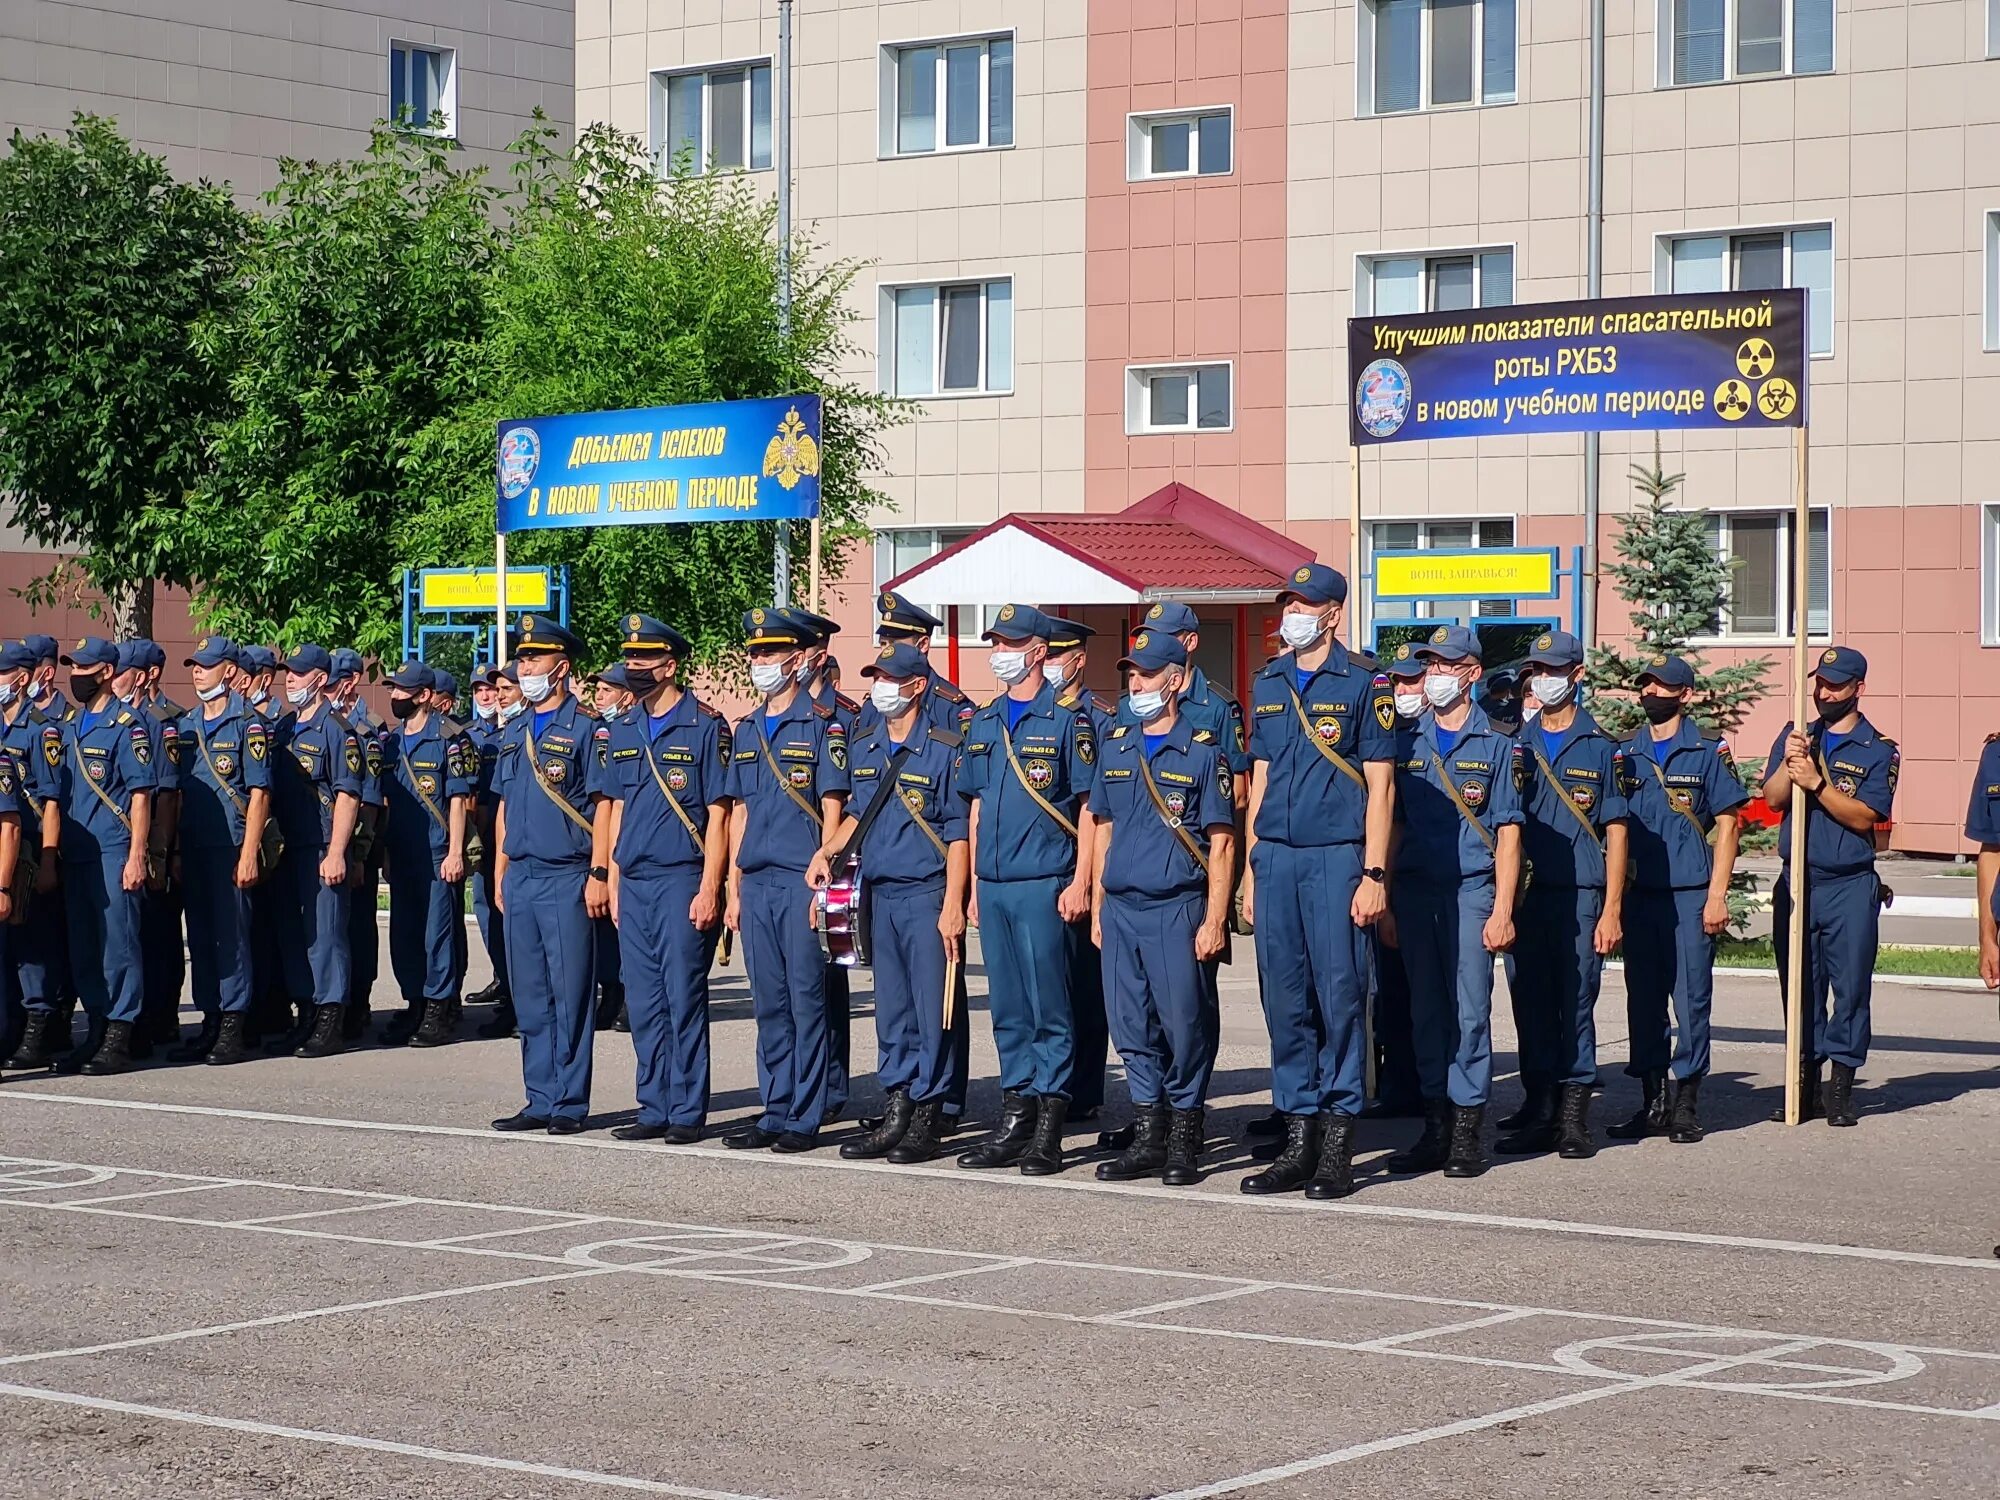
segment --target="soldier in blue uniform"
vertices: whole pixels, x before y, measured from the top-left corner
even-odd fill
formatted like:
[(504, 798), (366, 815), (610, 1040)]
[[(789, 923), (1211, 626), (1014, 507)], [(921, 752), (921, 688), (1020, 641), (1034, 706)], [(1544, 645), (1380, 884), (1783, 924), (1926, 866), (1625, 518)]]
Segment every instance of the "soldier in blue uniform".
[(571, 691), (570, 672), (581, 643), (569, 630), (541, 614), (522, 615), (514, 651), (526, 711), (507, 728), (496, 770), (499, 907), (508, 917), (509, 972), (522, 1046), (525, 1107), (492, 1123), (495, 1130), (575, 1134), (586, 1126), (593, 1060), (594, 918), (610, 915), (610, 808), (593, 791), (608, 760), (610, 729), (587, 717)]
[(1148, 629), (1135, 635), (1120, 668), (1129, 668), (1127, 710), (1102, 744), (1090, 799), (1095, 822), (1093, 939), (1101, 947), (1111, 1029), (1126, 1070), (1135, 1112), (1135, 1138), (1119, 1156), (1098, 1165), (1100, 1180), (1123, 1181), (1159, 1173), (1169, 1186), (1197, 1183), (1207, 1095), (1219, 1036), (1217, 968), (1227, 945), (1234, 870), (1235, 794), (1226, 748), (1215, 728), (1197, 727), (1182, 705), (1190, 668), (1185, 648), (1172, 634)]
[(254, 644), (239, 645), (237, 661), (240, 678), (239, 690), (249, 706), (274, 724), (285, 706), (277, 700), (276, 678), (279, 668), (279, 657), (271, 647)]
[(1563, 1159), (1587, 1159), (1596, 1153), (1587, 1120), (1597, 1069), (1595, 1011), (1605, 960), (1621, 941), (1628, 854), (1622, 751), (1577, 701), (1584, 670), (1584, 645), (1568, 632), (1552, 631), (1535, 639), (1521, 667), (1541, 712), (1515, 735), (1512, 772), (1523, 805), (1522, 855), (1535, 875), (1516, 908), (1517, 942), (1505, 960), (1526, 1100), (1518, 1114), (1498, 1122), (1506, 1134), (1495, 1145), (1503, 1155), (1557, 1150)]
[(10, 912), (13, 929), (7, 936), (7, 957), (13, 968), (22, 1014), (7, 1029), (6, 1068), (41, 1069), (51, 1065), (68, 1042), (52, 1035), (52, 1020), (68, 980), (63, 902), (58, 884), (62, 819), (58, 770), (49, 766), (43, 754), (43, 729), (60, 725), (60, 718), (50, 718), (32, 701), (31, 687), (40, 659), (27, 643), (13, 642), (0, 647), (0, 745), (11, 760), (23, 809), (21, 856), (35, 872), (24, 896), (26, 913)]
[(726, 922), (741, 935), (756, 1022), (761, 1117), (725, 1138), (731, 1149), (811, 1150), (830, 1113), (828, 1012), (825, 957), (809, 924), (812, 894), (804, 879), (828, 823), (837, 820), (849, 786), (847, 729), (833, 710), (814, 704), (798, 681), (814, 633), (785, 607), (749, 610), (743, 623), (752, 684), (764, 702), (736, 725), (726, 793), (733, 803), (730, 824), (731, 864)]
[(1986, 737), (1970, 790), (1964, 830), (1965, 837), (1980, 844), (1976, 867), (1978, 898), (1979, 959), (1980, 977), (1989, 990), (2000, 989), (2000, 731)]
[[(252, 1008), (246, 1024), (246, 1040), (254, 1046), (286, 1032), (291, 1003), (285, 992), (285, 971), (280, 949), (277, 907), (283, 883), (276, 872), (269, 872), (251, 891)], [(245, 714), (264, 723), (268, 737), (274, 734), (283, 705), (274, 688), (278, 654), (267, 646), (237, 643), (232, 684), (244, 704)], [(273, 779), (272, 818), (276, 819), (276, 783)]]
[(178, 1008), (184, 977), (180, 898), (172, 867), (178, 828), (179, 747), (177, 741), (178, 706), (166, 717), (153, 704), (149, 686), (157, 644), (139, 637), (119, 644), (112, 685), (117, 700), (145, 724), (152, 738), (152, 756), (158, 780), (152, 795), (147, 887), (141, 899), (142, 1007), (132, 1040), (135, 1060), (149, 1059), (155, 1048), (178, 1040)]
[(399, 726), (387, 737), (381, 781), (386, 804), (387, 874), (390, 888), (389, 943), (392, 970), (407, 1009), (418, 1018), (409, 1045), (431, 1048), (447, 1042), (455, 1028), (462, 977), (463, 897), (472, 790), (478, 774), (477, 753), (462, 728), (438, 708), (435, 670), (419, 661), (407, 661), (389, 679), (391, 711)]
[(994, 1137), (957, 1158), (962, 1167), (987, 1168), (1017, 1164), (1024, 1175), (1048, 1175), (1062, 1170), (1062, 1140), (1074, 1062), (1074, 1033), (1065, 927), (1089, 909), (1092, 829), (1086, 801), (1098, 748), (1088, 712), (1062, 707), (1040, 669), (1056, 626), (1031, 605), (1003, 605), (986, 635), (992, 643), (990, 665), (1006, 691), (971, 718), (957, 791), (972, 804), (971, 837), (974, 877), (968, 920), (981, 927), (1002, 1093), (1002, 1120)]
[(31, 634), (24, 637), (22, 644), (34, 659), (26, 691), (29, 703), (53, 722), (61, 723), (68, 715), (72, 706), (56, 686), (59, 646), (55, 638), (45, 634)]
[(230, 1064), (249, 1057), (246, 1030), (253, 997), (252, 892), (265, 874), (259, 855), (271, 809), (270, 728), (228, 684), (237, 649), (226, 637), (202, 638), (184, 664), (192, 669), (198, 705), (184, 713), (176, 729), (185, 762), (181, 769), (180, 863), (185, 901), (193, 999), (204, 1020), (197, 1036), (173, 1054), (174, 1060)]
[(1900, 768), (1898, 744), (1878, 731), (1860, 711), (1867, 672), (1866, 657), (1851, 647), (1825, 649), (1813, 669), (1812, 692), (1817, 722), (1802, 732), (1789, 722), (1772, 746), (1762, 792), (1768, 805), (1786, 815), (1779, 842), (1786, 869), (1774, 892), (1772, 918), (1781, 988), (1787, 975), (1790, 901), (1790, 822), (1797, 791), (1809, 796), (1806, 847), (1807, 861), (1804, 982), (1809, 1034), (1802, 1065), (1807, 1105), (1817, 1103), (1822, 1065), (1832, 1063), (1822, 1107), (1829, 1126), (1855, 1126), (1852, 1092), (1855, 1075), (1866, 1059), (1871, 1037), (1872, 972), (1878, 949), (1883, 889), (1875, 868), (1874, 828), (1890, 818)]
[[(1697, 1096), (1710, 1064), (1710, 1020), (1716, 940), (1729, 923), (1727, 895), (1737, 853), (1740, 808), (1748, 799), (1724, 742), (1704, 734), (1685, 714), (1696, 679), (1688, 662), (1676, 656), (1656, 656), (1638, 674), (1639, 705), (1648, 722), (1624, 745), (1623, 760), (1633, 881), (1626, 898), (1623, 931), (1631, 1059), (1626, 1072), (1642, 1081), (1642, 1104), (1631, 1118), (1606, 1130), (1616, 1140), (1668, 1133), (1679, 1144), (1702, 1139)], [(1669, 1041), (1669, 1000), (1677, 1026)]]
[(876, 712), (874, 726), (852, 746), (849, 769), (854, 791), (844, 816), (830, 822), (806, 878), (815, 889), (827, 885), (833, 862), (845, 852), (857, 853), (869, 909), (879, 1074), (886, 1110), (878, 1125), (841, 1146), (842, 1157), (912, 1163), (933, 1159), (941, 1145), (940, 1125), (951, 1082), (954, 1033), (967, 1025), (962, 1008), (945, 1025), (947, 961), (962, 958), (970, 864), (966, 808), (956, 789), (960, 737), (927, 719), (922, 702), (932, 682), (921, 654), (907, 641), (884, 645), (862, 674), (873, 679), (870, 701)]
[(611, 806), (611, 894), (636, 1066), (637, 1121), (612, 1131), (619, 1139), (689, 1144), (702, 1139), (710, 1100), (709, 973), (720, 932), (728, 845), (727, 779), (732, 737), (723, 716), (684, 688), (679, 677), (692, 649), (683, 634), (653, 617), (635, 613), (624, 618), (621, 676), (636, 698), (633, 709), (613, 722), (598, 789)]
[[(474, 717), (466, 730), (479, 759), (472, 806), (473, 826), (479, 834), (480, 857), (472, 870), (473, 910), (484, 949), (491, 965), (492, 979), (484, 989), (468, 997), (466, 1003), (495, 1006), (495, 1014), (477, 1029), (483, 1038), (512, 1035), (513, 1023), (505, 960), (504, 918), (493, 906), (493, 869), (498, 847), (493, 835), (493, 815), (498, 803), (493, 791), (493, 777), (504, 726), (499, 722), (500, 671), (488, 665), (475, 672), (472, 689)], [(505, 1029), (495, 1029), (504, 1018)]]
[[(1416, 1069), (1409, 980), (1400, 952), (1387, 941), (1394, 924), (1379, 922), (1369, 929), (1374, 1041), (1377, 1069), (1373, 1100), (1361, 1113), (1365, 1119), (1421, 1118), (1423, 1097)], [(1395, 718), (1395, 764), (1401, 764), (1412, 752), (1428, 704), (1422, 687), (1427, 666), (1407, 641), (1398, 645), (1383, 672), (1389, 681)]]
[[(1247, 779), (1252, 766), (1243, 711), (1235, 699), (1215, 686), (1195, 663), (1200, 635), (1200, 621), (1194, 610), (1182, 601), (1161, 601), (1149, 607), (1142, 627), (1151, 634), (1169, 634), (1181, 643), (1189, 663), (1179, 711), (1197, 729), (1208, 729), (1225, 750), (1240, 806), (1247, 802)], [(1121, 704), (1120, 717), (1130, 724), (1129, 705)]]
[(91, 1022), (85, 1042), (57, 1065), (62, 1072), (123, 1073), (132, 1065), (134, 1033), (142, 1005), (141, 896), (146, 885), (152, 796), (159, 777), (153, 732), (142, 718), (118, 701), (112, 689), (119, 649), (103, 638), (85, 637), (62, 660), (73, 669), (69, 684), (79, 707), (73, 718), (41, 728), (44, 763), (58, 774), (63, 826), (64, 891), (74, 977)]
[[(379, 896), (387, 853), (385, 770), (393, 764), (392, 727), (377, 720), (362, 697), (366, 666), (359, 652), (348, 646), (331, 651), (332, 666), (326, 691), (330, 701), (356, 735), (363, 759), (357, 816), (349, 864), (347, 923), (349, 988), (341, 1028), (342, 1038), (350, 1043), (364, 1039), (371, 1016), (371, 996), (379, 972), (382, 937), (378, 918)], [(420, 1018), (407, 1008), (396, 1013), (385, 1027), (381, 1039), (393, 1046), (408, 1042)]]
[(1476, 637), (1464, 626), (1439, 626), (1414, 652), (1426, 662), (1425, 692), (1432, 711), (1397, 774), (1396, 810), (1399, 827), (1392, 891), (1396, 935), (1410, 983), (1419, 1080), (1425, 1097), (1425, 1126), (1417, 1143), (1387, 1159), (1391, 1173), (1427, 1172), (1442, 1167), (1448, 1177), (1473, 1177), (1486, 1171), (1482, 1125), (1491, 1082), (1491, 1002), (1495, 956), (1515, 944), (1514, 912), (1522, 869), (1520, 795), (1513, 772), (1511, 739), (1492, 727), (1472, 695), (1481, 674)]
[[(18, 1021), (12, 971), (14, 956), (12, 952), (24, 929), (14, 921), (16, 900), (27, 902), (28, 873), (21, 862), (29, 857), (25, 827), (35, 816), (24, 788), (24, 769), (11, 751), (0, 745), (0, 1002), (4, 1002), (5, 1024), (0, 1026), (0, 1059), (12, 1053)], [(46, 1011), (42, 1024), (46, 1028)]]
[(1241, 898), (1244, 917), (1254, 925), (1263, 1001), (1272, 1046), (1273, 1102), (1284, 1119), (1285, 1145), (1267, 1169), (1242, 1180), (1242, 1192), (1265, 1195), (1306, 1187), (1316, 1200), (1351, 1194), (1354, 1122), (1364, 1105), (1367, 1042), (1364, 1003), (1369, 958), (1368, 931), (1386, 912), (1387, 874), (1395, 797), (1392, 697), (1386, 680), (1354, 661), (1338, 639), (1348, 592), (1347, 580), (1332, 567), (1312, 562), (1295, 569), (1280, 596), (1280, 637), (1287, 648), (1253, 682), (1248, 857)]

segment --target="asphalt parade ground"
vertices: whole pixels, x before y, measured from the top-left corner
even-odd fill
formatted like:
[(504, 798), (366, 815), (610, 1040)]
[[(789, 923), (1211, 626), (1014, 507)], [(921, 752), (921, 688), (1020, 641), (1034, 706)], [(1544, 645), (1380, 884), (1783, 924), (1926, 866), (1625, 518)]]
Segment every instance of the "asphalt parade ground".
[[(1891, 1496), (1990, 1495), (2000, 1458), (2000, 1034), (1991, 995), (1933, 983), (1881, 983), (1857, 1130), (1772, 1125), (1783, 1038), (1771, 979), (1722, 979), (1706, 1142), (1610, 1144), (1591, 1162), (1500, 1158), (1481, 1180), (1383, 1178), (1378, 1157), (1414, 1132), (1408, 1121), (1363, 1126), (1360, 1193), (1338, 1204), (1244, 1198), (1244, 1122), (1266, 1110), (1264, 1036), (1248, 962), (1228, 977), (1205, 1182), (1191, 1191), (1094, 1181), (1094, 1124), (1072, 1129), (1076, 1163), (1056, 1178), (840, 1161), (833, 1143), (805, 1157), (615, 1142), (602, 1127), (570, 1139), (492, 1134), (485, 1121), (520, 1105), (517, 1046), (504, 1040), (85, 1079), (11, 1076), (0, 1090), (0, 1497), (430, 1497), (1059, 1497)], [(740, 965), (717, 984), (715, 1126), (755, 1109), (750, 1022)], [(1606, 1092), (1595, 1125), (1628, 1114), (1621, 975), (1612, 971), (1599, 1012)], [(595, 1127), (630, 1119), (630, 1039), (599, 1035)], [(992, 1053), (975, 969), (974, 1116), (993, 1117)], [(874, 1056), (865, 972), (856, 981), (855, 1060)], [(1504, 997), (1495, 1002), (1499, 1073), (1513, 1065)], [(849, 1117), (878, 1097), (864, 1071)]]

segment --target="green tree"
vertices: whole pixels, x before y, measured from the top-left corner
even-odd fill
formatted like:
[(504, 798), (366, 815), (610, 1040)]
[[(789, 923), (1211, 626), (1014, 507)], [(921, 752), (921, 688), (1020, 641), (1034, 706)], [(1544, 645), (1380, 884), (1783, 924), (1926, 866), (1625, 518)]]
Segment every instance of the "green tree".
[[(109, 120), (78, 113), (63, 139), (14, 133), (0, 167), (0, 489), (13, 522), (44, 548), (73, 553), (83, 581), (104, 595), (119, 633), (150, 634), (154, 580), (185, 584), (192, 575), (176, 517), (200, 470), (207, 427), (226, 409), (228, 391), (220, 370), (193, 353), (192, 334), (202, 320), (227, 312), (239, 290), (238, 269), (250, 224), (223, 187), (175, 182), (162, 159), (132, 148)], [(35, 603), (53, 599), (70, 575), (60, 566), (26, 591)]]
[[(743, 174), (683, 175), (662, 183), (637, 138), (594, 125), (566, 158), (553, 153), (549, 132), (523, 140), (507, 248), (493, 268), (484, 337), (459, 341), (448, 406), (412, 444), (403, 472), (395, 551), (412, 565), (491, 565), (496, 423), (530, 415), (812, 393), (823, 396), (822, 564), (830, 577), (878, 496), (867, 482), (882, 467), (881, 433), (906, 416), (907, 405), (841, 378), (840, 370), (858, 360), (848, 299), (857, 266), (824, 260), (805, 238), (794, 241), (790, 336), (779, 334), (775, 205)], [(619, 616), (635, 607), (674, 620), (708, 661), (735, 639), (742, 610), (768, 601), (777, 522), (554, 529), (511, 538), (509, 564), (570, 564), (573, 582), (572, 625), (600, 659), (616, 649)], [(795, 581), (806, 576), (806, 525), (792, 528)]]

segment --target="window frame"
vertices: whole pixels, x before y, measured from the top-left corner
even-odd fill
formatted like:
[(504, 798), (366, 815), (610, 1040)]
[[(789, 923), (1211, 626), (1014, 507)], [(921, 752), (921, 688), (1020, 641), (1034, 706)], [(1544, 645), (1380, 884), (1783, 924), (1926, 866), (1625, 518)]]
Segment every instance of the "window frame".
[[(918, 523), (895, 523), (872, 527), (871, 541), (874, 593), (879, 595), (896, 572), (883, 573), (881, 561), (881, 546), (896, 536), (928, 534), (931, 539), (927, 558), (936, 556), (947, 547), (970, 537), (983, 528), (976, 525), (942, 525)], [(1001, 605), (960, 605), (960, 630), (956, 639), (959, 645), (981, 645), (985, 643), (983, 633)], [(935, 634), (938, 640), (951, 641), (947, 606), (915, 599), (915, 603), (935, 614), (943, 623)], [(946, 533), (951, 533), (950, 541), (944, 540)]]
[[(1505, 253), (1511, 259), (1513, 287), (1519, 287), (1519, 246), (1517, 242), (1502, 242), (1484, 245), (1455, 246), (1356, 253), (1352, 298), (1354, 317), (1375, 316), (1376, 265), (1381, 262), (1417, 260), (1422, 262), (1428, 303), (1434, 262), (1471, 257), (1475, 279), (1473, 312), (1487, 306), (1480, 301), (1485, 277), (1484, 257)], [(1496, 307), (1518, 305), (1518, 298), (1503, 304), (1492, 304)], [(1365, 301), (1361, 294), (1364, 284), (1368, 290)]]
[[(668, 133), (669, 87), (672, 79), (694, 77), (702, 78), (701, 147), (692, 175), (705, 176), (717, 172), (767, 172), (776, 170), (776, 61), (772, 55), (756, 55), (702, 64), (649, 70), (649, 144), (655, 175), (664, 180), (670, 176), (665, 155)], [(744, 71), (744, 166), (713, 168), (713, 111), (709, 100), (714, 75), (739, 70)], [(758, 66), (769, 70), (771, 81), (771, 119), (767, 127), (771, 138), (771, 162), (763, 166), (754, 165), (755, 89), (752, 74)]]
[(1362, 571), (1368, 629), (1422, 620), (1462, 617), (1476, 625), (1478, 621), (1515, 618), (1480, 614), (1480, 606), (1490, 601), (1483, 599), (1447, 600), (1391, 600), (1391, 607), (1412, 611), (1406, 619), (1399, 615), (1385, 619), (1380, 612), (1382, 605), (1374, 590), (1374, 558), (1380, 547), (1376, 536), (1380, 528), (1393, 525), (1417, 525), (1420, 550), (1447, 550), (1427, 540), (1434, 526), (1470, 525), (1476, 539), (1480, 527), (1505, 523), (1509, 529), (1509, 541), (1489, 548), (1476, 541), (1470, 550), (1509, 550), (1519, 548), (1523, 516), (1514, 512), (1482, 513), (1374, 515), (1364, 519)]
[(1799, 289), (1793, 285), (1794, 237), (1797, 232), (1823, 230), (1828, 234), (1829, 296), (1834, 308), (1829, 315), (1828, 347), (1821, 352), (1810, 349), (1812, 309), (1808, 305), (1806, 330), (1809, 360), (1831, 360), (1839, 349), (1838, 329), (1839, 323), (1837, 287), (1839, 257), (1837, 225), (1831, 220), (1820, 220), (1680, 229), (1656, 234), (1654, 290), (1659, 295), (1673, 294), (1674, 245), (1679, 241), (1720, 238), (1728, 241), (1729, 282), (1735, 282), (1736, 240), (1782, 233), (1784, 240), (1784, 289)]
[(2000, 502), (1986, 502), (1980, 505), (1980, 643), (1982, 647), (2000, 647)]
[[(1831, 76), (1840, 72), (1839, 56), (1842, 30), (1838, 0), (1830, 6), (1830, 67), (1803, 73), (1795, 68), (1796, 27), (1795, 16), (1797, 0), (1783, 0), (1782, 48), (1785, 62), (1780, 70), (1745, 74), (1736, 71), (1738, 43), (1737, 21), (1741, 0), (1723, 0), (1723, 72), (1721, 78), (1680, 81), (1674, 78), (1674, 45), (1673, 10), (1676, 0), (1655, 0), (1655, 89), (1675, 89), (1722, 87), (1742, 83), (1798, 78)], [(2000, 10), (2000, 0), (1988, 0), (1989, 9)]]
[(1476, 0), (1476, 17), (1471, 46), (1473, 98), (1465, 102), (1432, 103), (1434, 63), (1433, 34), (1433, 0), (1423, 0), (1419, 28), (1419, 104), (1412, 109), (1382, 110), (1377, 107), (1374, 88), (1377, 36), (1377, 0), (1356, 0), (1356, 118), (1390, 118), (1458, 110), (1505, 107), (1523, 102), (1520, 76), (1523, 50), (1522, 36), (1529, 0), (1517, 0), (1515, 11), (1514, 61), (1515, 85), (1511, 97), (1488, 99), (1484, 97), (1486, 0)]
[[(878, 46), (878, 159), (918, 159), (972, 152), (1013, 150), (1019, 139), (1019, 41), (1016, 28), (1010, 26), (962, 33), (882, 41)], [(902, 150), (898, 137), (901, 78), (900, 59), (902, 52), (929, 47), (938, 48), (936, 84), (935, 145), (925, 150)], [(952, 145), (945, 142), (945, 120), (948, 109), (948, 48), (973, 43), (982, 44), (980, 63), (980, 139), (977, 143)], [(1013, 96), (1009, 112), (1014, 127), (1010, 141), (994, 145), (990, 140), (992, 118), (991, 44), (1004, 41), (1014, 50), (1009, 81)]]
[[(1237, 136), (1234, 104), (1130, 112), (1127, 116), (1127, 181), (1131, 183), (1154, 182), (1177, 182), (1234, 176), (1237, 169)], [(1180, 172), (1154, 172), (1150, 167), (1152, 131), (1157, 125), (1184, 121), (1194, 126), (1188, 169)], [(1199, 121), (1216, 116), (1227, 118), (1229, 134), (1229, 165), (1220, 172), (1204, 172), (1199, 169)]]
[[(1982, 352), (2000, 353), (2000, 208), (1986, 210), (1982, 216)], [(1996, 12), (2000, 12), (2000, 0), (1993, 0)]]
[[(1196, 437), (1233, 432), (1239, 397), (1235, 358), (1195, 359), (1143, 364), (1128, 364), (1125, 368), (1126, 392), (1125, 414), (1126, 436), (1183, 436)], [(1160, 376), (1182, 374), (1191, 377), (1188, 425), (1157, 426), (1150, 423), (1150, 380)], [(1198, 375), (1202, 369), (1227, 369), (1229, 382), (1229, 418), (1226, 424), (1218, 426), (1200, 426)]]
[[(901, 396), (897, 399), (921, 402), (990, 399), (1015, 395), (1019, 362), (1017, 341), (1013, 335), (1017, 322), (1016, 279), (1010, 271), (937, 279), (896, 279), (877, 282), (877, 389), (880, 394), (895, 395), (896, 313), (895, 292), (926, 289), (934, 293), (932, 301), (931, 353), (934, 390), (930, 393)], [(976, 389), (943, 389), (945, 351), (943, 322), (946, 288), (973, 286), (980, 288), (979, 355), (981, 386)], [(1010, 360), (1008, 383), (1003, 387), (989, 387), (991, 347), (991, 285), (1005, 282), (1009, 289), (1008, 307)]]
[[(392, 128), (408, 133), (456, 141), (459, 128), (457, 48), (436, 43), (392, 36), (388, 39), (387, 58), (388, 76), (387, 83), (388, 119)], [(407, 54), (419, 52), (438, 55), (443, 59), (442, 82), (437, 109), (444, 121), (442, 128), (433, 129), (429, 124), (398, 118), (395, 102), (399, 50)]]
[[(1710, 507), (1700, 512), (1704, 518), (1720, 518), (1726, 527), (1734, 516), (1776, 518), (1779, 523), (1780, 559), (1776, 584), (1778, 618), (1796, 620), (1798, 613), (1791, 595), (1795, 565), (1791, 555), (1795, 512), (1794, 506), (1747, 505)], [(1835, 634), (1834, 582), (1837, 572), (1832, 505), (1812, 504), (1809, 509), (1811, 518), (1825, 517), (1827, 538), (1826, 556), (1827, 628), (1815, 631), (1806, 619), (1807, 644), (1830, 643)], [(1692, 636), (1689, 644), (1700, 648), (1792, 646), (1796, 637), (1790, 632), (1733, 632), (1725, 627), (1717, 633)], [(1718, 606), (1719, 621), (1728, 609), (1726, 601)]]

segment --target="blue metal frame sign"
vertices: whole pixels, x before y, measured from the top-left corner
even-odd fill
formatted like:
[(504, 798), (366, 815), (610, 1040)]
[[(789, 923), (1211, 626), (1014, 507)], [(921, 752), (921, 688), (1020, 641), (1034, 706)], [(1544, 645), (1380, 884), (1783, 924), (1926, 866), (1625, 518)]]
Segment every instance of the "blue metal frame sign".
[(810, 518), (819, 514), (822, 404), (819, 396), (799, 396), (521, 419), (499, 423), (497, 437), (497, 531), (508, 532), (567, 527)]
[(1429, 439), (1602, 430), (1707, 428), (1739, 431), (1804, 425), (1807, 400), (1806, 292), (1788, 289), (1552, 303), (1349, 320), (1350, 441), (1361, 446)]

